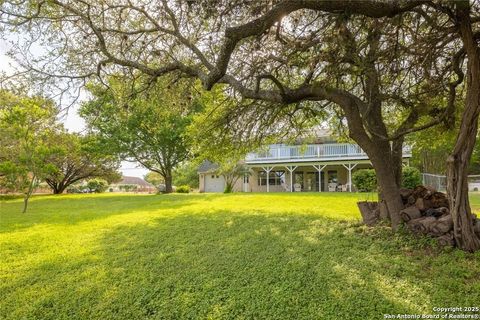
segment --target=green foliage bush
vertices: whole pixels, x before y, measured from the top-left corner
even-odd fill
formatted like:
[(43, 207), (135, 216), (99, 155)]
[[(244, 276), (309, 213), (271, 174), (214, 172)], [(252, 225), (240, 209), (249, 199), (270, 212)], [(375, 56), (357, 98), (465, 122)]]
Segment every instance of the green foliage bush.
[[(352, 182), (356, 187), (358, 191), (363, 192), (371, 192), (376, 191), (377, 187), (376, 173), (375, 173), (374, 169), (360, 169), (353, 173), (352, 178)], [(402, 187), (412, 189), (422, 184), (422, 179), (421, 172), (417, 168), (413, 167), (404, 167), (402, 171)]]
[(186, 185), (184, 185), (176, 187), (176, 192), (179, 193), (189, 193), (190, 191), (190, 186)]
[(87, 188), (92, 192), (98, 193), (102, 193), (106, 191), (108, 187), (108, 183), (106, 180), (100, 179), (92, 179), (87, 182)]
[(224, 191), (224, 193), (233, 193), (233, 186), (230, 184), (226, 184)]
[(136, 191), (138, 188), (138, 186), (133, 184), (123, 184), (125, 185), (121, 185), (120, 184), (119, 189), (123, 191), (128, 192)]
[(417, 168), (413, 167), (404, 167), (402, 171), (402, 187), (412, 189), (420, 185), (422, 185), (422, 177), (420, 172)]
[(3, 201), (17, 199), (23, 199), (24, 197), (24, 195), (20, 194), (0, 194), (0, 201)]
[(377, 188), (376, 172), (372, 169), (361, 169), (356, 171), (355, 171), (352, 176), (352, 181), (353, 183), (356, 187), (358, 191), (363, 192), (372, 192), (376, 190)]
[(187, 185), (197, 190), (199, 186), (199, 180), (197, 171), (198, 167), (198, 164), (193, 162), (189, 162), (183, 164), (174, 170), (173, 177), (173, 185)]
[(68, 193), (82, 193), (84, 189), (84, 187), (82, 186), (76, 185), (72, 185), (70, 186), (66, 189), (67, 194)]

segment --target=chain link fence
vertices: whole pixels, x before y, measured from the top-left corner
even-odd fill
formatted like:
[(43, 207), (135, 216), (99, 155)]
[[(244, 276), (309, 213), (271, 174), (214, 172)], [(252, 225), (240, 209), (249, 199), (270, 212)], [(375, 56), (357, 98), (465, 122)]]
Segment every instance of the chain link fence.
[(427, 173), (423, 173), (422, 175), (423, 185), (432, 187), (438, 191), (443, 192), (447, 191), (446, 190), (446, 176), (444, 175), (431, 174)]
[[(422, 173), (423, 186), (430, 186), (441, 192), (446, 192), (446, 184), (447, 180), (445, 175), (432, 174), (428, 173)], [(470, 192), (476, 192), (480, 191), (480, 175), (468, 175), (469, 188), (468, 188)]]

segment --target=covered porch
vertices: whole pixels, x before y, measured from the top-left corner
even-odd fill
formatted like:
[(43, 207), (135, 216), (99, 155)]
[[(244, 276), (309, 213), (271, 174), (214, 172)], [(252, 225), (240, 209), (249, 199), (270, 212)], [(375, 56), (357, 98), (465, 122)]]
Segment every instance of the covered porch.
[(369, 160), (358, 160), (354, 161), (318, 162), (300, 163), (296, 162), (284, 163), (254, 164), (249, 164), (250, 171), (250, 175), (244, 178), (244, 186), (243, 191), (248, 192), (350, 192), (355, 191), (352, 182), (352, 175), (355, 170), (372, 167)]

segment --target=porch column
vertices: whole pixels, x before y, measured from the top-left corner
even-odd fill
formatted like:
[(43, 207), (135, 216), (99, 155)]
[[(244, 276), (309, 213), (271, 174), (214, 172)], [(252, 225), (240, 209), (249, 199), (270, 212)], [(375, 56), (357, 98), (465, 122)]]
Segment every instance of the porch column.
[(262, 167), (262, 168), (266, 173), (267, 178), (266, 179), (266, 184), (267, 194), (269, 191), (269, 173), (272, 171), (273, 167), (267, 166), (266, 167)]
[(248, 175), (247, 173), (244, 173), (243, 180), (243, 192), (248, 192), (247, 188), (247, 184), (246, 182)]
[(345, 164), (341, 164), (348, 170), (348, 178), (349, 192), (352, 192), (352, 182), (351, 171), (359, 164), (357, 163), (350, 163), (346, 165)]
[(286, 169), (289, 171), (290, 175), (290, 186), (291, 192), (294, 192), (293, 185), (293, 171), (299, 166), (286, 166)]
[(316, 165), (311, 165), (318, 171), (319, 179), (318, 185), (319, 187), (319, 192), (321, 192), (321, 173), (326, 166), (327, 165), (323, 165), (320, 164)]

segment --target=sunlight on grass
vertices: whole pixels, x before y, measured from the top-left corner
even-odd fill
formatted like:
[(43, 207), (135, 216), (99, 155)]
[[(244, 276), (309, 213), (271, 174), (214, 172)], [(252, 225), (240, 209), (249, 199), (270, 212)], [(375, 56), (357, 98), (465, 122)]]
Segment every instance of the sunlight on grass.
[[(1, 293), (0, 314), (4, 319), (69, 319), (183, 319), (187, 318), (226, 319), (238, 318), (351, 319), (380, 318), (385, 313), (428, 313), (434, 305), (473, 305), (480, 300), (480, 254), (471, 255), (455, 250), (440, 251), (428, 245), (420, 245), (407, 235), (391, 233), (388, 228), (368, 228), (359, 224), (360, 217), (355, 203), (366, 198), (363, 194), (327, 193), (273, 194), (244, 194), (134, 195), (120, 194), (44, 196), (33, 198), (28, 214), (20, 214), (21, 200), (4, 201), (0, 205)], [(472, 204), (479, 203), (478, 198), (473, 197)]]

